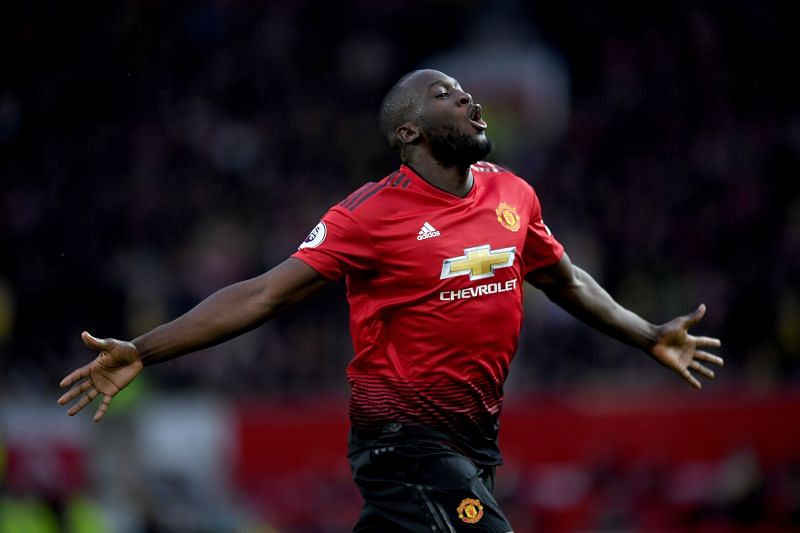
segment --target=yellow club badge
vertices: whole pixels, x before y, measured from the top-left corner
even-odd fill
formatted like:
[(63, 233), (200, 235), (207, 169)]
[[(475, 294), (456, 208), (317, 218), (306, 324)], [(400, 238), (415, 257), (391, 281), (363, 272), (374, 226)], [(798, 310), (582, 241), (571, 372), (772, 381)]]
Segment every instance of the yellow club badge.
[(517, 212), (516, 208), (504, 202), (501, 202), (496, 209), (497, 221), (505, 228), (514, 232), (518, 231), (520, 227), (520, 218)]
[(457, 509), (459, 519), (461, 519), (464, 523), (473, 524), (477, 523), (483, 516), (483, 507), (478, 499), (468, 498), (462, 500)]

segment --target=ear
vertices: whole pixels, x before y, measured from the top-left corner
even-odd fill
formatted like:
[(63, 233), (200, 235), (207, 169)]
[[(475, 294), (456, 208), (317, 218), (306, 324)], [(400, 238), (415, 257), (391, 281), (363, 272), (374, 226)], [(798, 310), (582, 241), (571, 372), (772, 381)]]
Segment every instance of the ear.
[(395, 133), (399, 141), (404, 144), (410, 144), (415, 142), (419, 138), (420, 134), (418, 127), (412, 123), (404, 123), (396, 129)]

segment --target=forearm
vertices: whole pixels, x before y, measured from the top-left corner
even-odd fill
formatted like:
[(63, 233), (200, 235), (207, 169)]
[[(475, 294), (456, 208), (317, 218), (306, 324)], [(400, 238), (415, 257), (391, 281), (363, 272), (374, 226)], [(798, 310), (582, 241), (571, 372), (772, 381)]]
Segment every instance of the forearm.
[(214, 293), (184, 315), (133, 340), (143, 363), (149, 365), (162, 362), (198, 350), (218, 344), (252, 329), (265, 322), (282, 311), (291, 307), (325, 285), (328, 281), (301, 260), (290, 258), (263, 275), (229, 286)]
[(619, 304), (587, 273), (573, 264), (574, 276), (571, 283), (542, 289), (551, 300), (577, 318), (596, 329), (625, 343), (649, 352), (655, 341), (657, 327)]
[(264, 290), (263, 284), (256, 278), (226, 287), (211, 295), (188, 312), (173, 321), (166, 323), (131, 341), (136, 347), (144, 364), (149, 365), (165, 361), (182, 355), (218, 344), (256, 327), (270, 318), (275, 312), (263, 294)]

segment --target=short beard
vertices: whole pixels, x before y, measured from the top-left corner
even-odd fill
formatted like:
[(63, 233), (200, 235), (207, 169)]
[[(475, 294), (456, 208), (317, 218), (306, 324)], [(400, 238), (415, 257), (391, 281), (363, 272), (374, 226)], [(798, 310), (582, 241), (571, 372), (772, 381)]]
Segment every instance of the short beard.
[(430, 130), (427, 135), (432, 155), (435, 159), (445, 167), (453, 167), (465, 169), (475, 163), (484, 159), (492, 151), (492, 141), (484, 136), (471, 136), (461, 133), (453, 126), (441, 126)]

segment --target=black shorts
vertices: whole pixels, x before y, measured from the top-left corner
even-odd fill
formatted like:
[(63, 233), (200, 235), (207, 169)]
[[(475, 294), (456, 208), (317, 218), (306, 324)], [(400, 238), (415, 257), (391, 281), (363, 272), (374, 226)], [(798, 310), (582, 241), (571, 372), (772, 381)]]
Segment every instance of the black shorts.
[(478, 532), (509, 533), (512, 529), (493, 497), (495, 467), (477, 465), (445, 442), (395, 434), (367, 436), (351, 430), (349, 457), (354, 479), (365, 501), (364, 507), (353, 532), (438, 532)]

